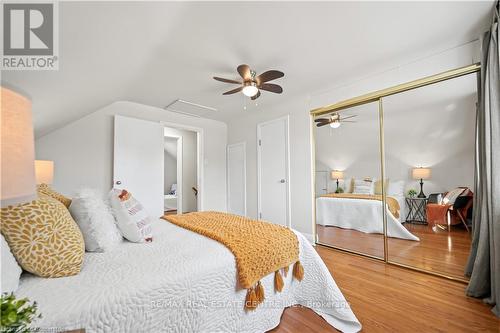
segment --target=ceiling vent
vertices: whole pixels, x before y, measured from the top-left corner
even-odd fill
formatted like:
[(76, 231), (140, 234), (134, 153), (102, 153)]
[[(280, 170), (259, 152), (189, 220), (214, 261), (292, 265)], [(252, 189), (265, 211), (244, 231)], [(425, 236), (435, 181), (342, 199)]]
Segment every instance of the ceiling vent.
[(208, 117), (212, 115), (217, 112), (216, 108), (211, 107), (180, 99), (177, 99), (163, 108), (169, 111), (187, 115), (195, 117)]

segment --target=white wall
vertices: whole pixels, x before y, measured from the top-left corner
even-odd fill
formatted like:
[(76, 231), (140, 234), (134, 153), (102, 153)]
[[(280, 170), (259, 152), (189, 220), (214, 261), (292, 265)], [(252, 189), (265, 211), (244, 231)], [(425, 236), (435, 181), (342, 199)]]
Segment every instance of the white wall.
[(247, 141), (247, 203), (248, 215), (255, 218), (257, 215), (256, 124), (260, 122), (270, 120), (286, 114), (290, 115), (291, 207), (291, 221), (292, 227), (306, 234), (313, 234), (312, 210), (313, 211), (311, 166), (313, 162), (311, 153), (309, 111), (314, 108), (337, 102), (341, 100), (444, 71), (471, 64), (479, 60), (479, 44), (474, 42), (409, 64), (397, 64), (382, 73), (367, 73), (367, 79), (354, 82), (346, 82), (336, 85), (332, 82), (332, 87), (308, 96), (299, 96), (285, 100), (280, 106), (264, 110), (258, 110), (238, 119), (228, 122), (228, 144)]
[(190, 212), (197, 211), (197, 199), (192, 188), (193, 187), (198, 188), (197, 179), (197, 133), (193, 131), (184, 130), (167, 127), (165, 127), (164, 132), (167, 137), (169, 136), (182, 137), (182, 205), (182, 212)]
[(120, 115), (139, 118), (154, 121), (163, 121), (201, 128), (203, 132), (202, 136), (204, 156), (202, 168), (202, 175), (203, 183), (200, 184), (203, 209), (208, 210), (226, 210), (226, 157), (225, 150), (227, 139), (227, 124), (218, 121), (192, 117), (167, 111), (163, 109), (125, 101), (119, 101), (102, 108), (91, 114), (35, 140), (36, 158), (55, 161), (54, 189), (70, 196), (77, 189), (84, 186), (90, 186), (106, 192), (112, 187), (113, 145), (113, 115)]

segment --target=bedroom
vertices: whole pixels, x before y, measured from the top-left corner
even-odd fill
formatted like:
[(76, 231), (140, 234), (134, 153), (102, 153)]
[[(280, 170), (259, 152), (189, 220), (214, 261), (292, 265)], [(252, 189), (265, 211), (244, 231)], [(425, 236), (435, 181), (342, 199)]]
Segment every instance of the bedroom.
[[(497, 2), (451, 2), (441, 3), (325, 2), (321, 3), (69, 2), (54, 2), (53, 49), (58, 59), (56, 68), (2, 68), (2, 237), (2, 292), (6, 273), (17, 275), (13, 295), (36, 301), (41, 318), (33, 318), (32, 327), (62, 331), (110, 332), (189, 331), (209, 332), (316, 331), (447, 331), (447, 320), (454, 320), (453, 331), (498, 331), (494, 288), (498, 265), (493, 262), (489, 288), (465, 296), (468, 284), (477, 286), (478, 275), (484, 281), (484, 264), (478, 264), (470, 283), (464, 274), (465, 262), (455, 265), (451, 280), (447, 271), (430, 272), (404, 260), (420, 253), (414, 246), (425, 242), (389, 237), (388, 203), (390, 182), (404, 181), (404, 197), (410, 188), (419, 191), (421, 178), (425, 197), (466, 185), (474, 194), (474, 205), (494, 196), (494, 187), (478, 195), (473, 159), (480, 153), (490, 161), (495, 151), (482, 151), (488, 144), (473, 145), (478, 124), (472, 116), (486, 113), (485, 104), (476, 111), (473, 104), (489, 92), (494, 95), (498, 76), (481, 89), (439, 88), (488, 73), (481, 46), (483, 34), (491, 29)], [(374, 185), (381, 178), (381, 200), (370, 200), (378, 212), (377, 233), (356, 233), (357, 237), (377, 237), (375, 260), (318, 244), (316, 214), (317, 171), (325, 171), (328, 194), (353, 177)], [(24, 217), (35, 197), (35, 183), (39, 183), (38, 198), (69, 219), (61, 241), (72, 235), (73, 247), (67, 258), (78, 261), (70, 271), (42, 272), (34, 248), (21, 251), (14, 235), (18, 226), (30, 227), (30, 221), (16, 219), (19, 210)], [(196, 194), (196, 206), (180, 210), (177, 191), (176, 213), (163, 218), (166, 198), (175, 183), (165, 181), (165, 126), (197, 132), (196, 163), (181, 161), (196, 170), (196, 181), (182, 185), (183, 193)], [(473, 208), (465, 225), (451, 225), (435, 223), (437, 233), (455, 246), (455, 234), (462, 231), (471, 240), (479, 234), (483, 248), (489, 235), (478, 228)], [(377, 97), (378, 101), (353, 105), (351, 99), (404, 85), (422, 79), (419, 88)], [(247, 265), (238, 250), (250, 241), (253, 255), (266, 265), (251, 268), (252, 279), (241, 277)], [(357, 115), (338, 128), (314, 126), (314, 119), (331, 117), (337, 110), (340, 115)], [(316, 149), (337, 145), (338, 134), (344, 151), (327, 151), (333, 161), (323, 161), (324, 169), (318, 168)], [(422, 262), (455, 255), (447, 246), (431, 249), (432, 257), (420, 256)], [(241, 243), (216, 236), (217, 227), (229, 229), (234, 222), (240, 229), (230, 231)], [(428, 122), (431, 101), (440, 110), (445, 99), (445, 112), (434, 115), (443, 121)], [(9, 24), (26, 8), (2, 3), (2, 11), (12, 11)], [(395, 222), (413, 236), (423, 225)], [(433, 130), (439, 137), (428, 151), (422, 136), (429, 136)], [(498, 225), (494, 204), (491, 216), (483, 216), (484, 224)], [(47, 35), (36, 30), (26, 38), (46, 41)], [(480, 171), (488, 181), (497, 176), (495, 168)], [(400, 132), (402, 125), (411, 123), (416, 133)], [(37, 7), (33, 19), (45, 14), (45, 7)], [(257, 21), (266, 22), (266, 29), (252, 29)], [(181, 109), (168, 106), (179, 100), (186, 101)], [(34, 160), (51, 161), (44, 166), (35, 167)], [(411, 244), (404, 251), (394, 240)], [(463, 149), (465, 161), (452, 154)], [(367, 141), (349, 147), (356, 137)], [(90, 227), (101, 228), (102, 234), (89, 232)], [(447, 261), (438, 261), (439, 269), (446, 269)], [(58, 198), (67, 203), (69, 209), (54, 201)], [(405, 317), (411, 310), (412, 320), (394, 320)], [(436, 203), (441, 210), (446, 193)], [(135, 201), (135, 209), (120, 209)], [(272, 253), (280, 249), (284, 262)], [(178, 176), (180, 149), (176, 146)], [(10, 263), (3, 255), (10, 247)], [(353, 247), (359, 238), (346, 239)], [(452, 160), (451, 166), (439, 164), (443, 160)], [(72, 200), (71, 205), (52, 191)], [(4, 52), (3, 59), (17, 58)], [(254, 234), (263, 227), (261, 239)], [(215, 212), (235, 213), (245, 218)]]

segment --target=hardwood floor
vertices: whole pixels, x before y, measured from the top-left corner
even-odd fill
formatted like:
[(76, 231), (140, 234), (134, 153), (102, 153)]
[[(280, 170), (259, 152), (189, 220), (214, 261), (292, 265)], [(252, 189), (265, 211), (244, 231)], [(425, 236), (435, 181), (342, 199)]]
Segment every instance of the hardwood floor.
[[(477, 299), (465, 297), (465, 284), (389, 265), (379, 261), (348, 254), (318, 246), (317, 250), (349, 303), (353, 311), (363, 326), (363, 332), (496, 332), (500, 332), (500, 320), (493, 315), (489, 306)], [(285, 310), (280, 325), (270, 332), (279, 333), (304, 332), (337, 332), (325, 321), (308, 308), (295, 307)]]
[[(418, 267), (430, 271), (434, 271), (464, 279), (464, 270), (470, 250), (471, 239), (468, 232), (460, 227), (452, 227), (451, 231), (434, 229), (426, 225), (419, 225), (407, 223), (403, 225), (412, 233), (421, 239), (418, 242), (394, 238), (388, 238), (389, 259), (390, 261)], [(358, 251), (378, 257), (383, 258), (383, 236), (379, 234), (369, 234), (353, 230), (317, 225), (318, 238), (321, 242)]]

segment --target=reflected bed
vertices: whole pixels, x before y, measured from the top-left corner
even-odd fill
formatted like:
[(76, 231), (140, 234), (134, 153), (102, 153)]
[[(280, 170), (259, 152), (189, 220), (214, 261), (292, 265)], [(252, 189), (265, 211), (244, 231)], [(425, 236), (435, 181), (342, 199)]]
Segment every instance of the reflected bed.
[[(383, 203), (377, 200), (370, 200), (358, 198), (328, 197), (318, 197), (316, 200), (316, 223), (325, 226), (333, 226), (348, 229), (352, 229), (367, 233), (378, 233), (383, 234), (383, 213), (382, 209)], [(389, 237), (399, 238), (408, 240), (419, 241), (419, 238), (412, 234), (401, 224), (401, 220), (404, 215), (403, 211), (399, 210), (399, 219), (393, 215), (388, 207), (386, 207), (387, 215), (387, 229)], [(400, 207), (404, 207), (404, 197), (393, 197), (398, 202)]]

